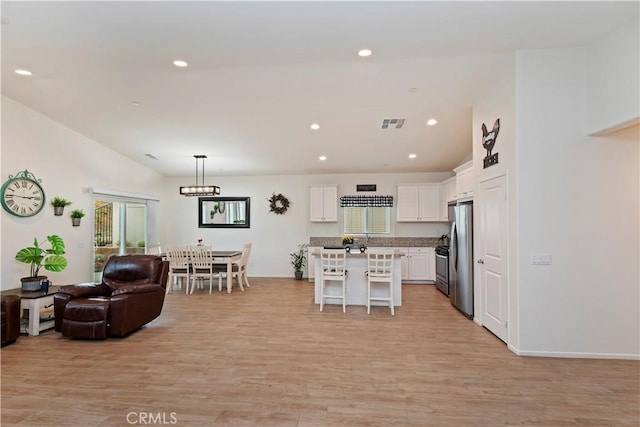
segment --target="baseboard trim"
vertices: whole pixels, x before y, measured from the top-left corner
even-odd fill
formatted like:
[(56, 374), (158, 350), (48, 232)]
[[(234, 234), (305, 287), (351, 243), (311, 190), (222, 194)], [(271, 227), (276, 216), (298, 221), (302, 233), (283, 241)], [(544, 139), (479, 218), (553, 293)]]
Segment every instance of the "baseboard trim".
[(597, 353), (575, 352), (559, 352), (541, 351), (519, 350), (509, 345), (508, 348), (516, 354), (520, 356), (539, 357), (566, 358), (604, 359), (636, 360), (640, 360), (640, 354), (609, 353)]

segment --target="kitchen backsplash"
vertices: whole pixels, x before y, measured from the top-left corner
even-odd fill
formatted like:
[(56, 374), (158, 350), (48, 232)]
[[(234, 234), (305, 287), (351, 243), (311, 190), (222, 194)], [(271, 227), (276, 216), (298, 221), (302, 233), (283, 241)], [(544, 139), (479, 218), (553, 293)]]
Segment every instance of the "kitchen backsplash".
[[(433, 247), (444, 244), (437, 237), (369, 237), (367, 246), (372, 247)], [(342, 246), (342, 236), (337, 237), (310, 237), (309, 246), (315, 247), (332, 246)], [(365, 237), (357, 237), (359, 243), (364, 244), (365, 242)]]

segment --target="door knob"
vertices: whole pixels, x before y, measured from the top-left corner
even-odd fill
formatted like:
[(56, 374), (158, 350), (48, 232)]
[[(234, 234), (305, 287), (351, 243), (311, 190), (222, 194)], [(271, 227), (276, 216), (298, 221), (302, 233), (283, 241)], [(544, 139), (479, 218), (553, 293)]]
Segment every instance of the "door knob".
[(477, 262), (479, 264), (484, 264), (484, 260), (482, 259), (478, 259)]

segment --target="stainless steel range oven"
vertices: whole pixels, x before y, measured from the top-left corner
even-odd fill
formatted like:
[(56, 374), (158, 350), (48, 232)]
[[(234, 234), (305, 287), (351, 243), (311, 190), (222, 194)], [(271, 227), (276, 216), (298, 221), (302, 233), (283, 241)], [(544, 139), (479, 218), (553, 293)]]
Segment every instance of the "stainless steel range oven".
[(438, 246), (435, 248), (436, 258), (436, 287), (443, 293), (449, 297), (449, 246)]

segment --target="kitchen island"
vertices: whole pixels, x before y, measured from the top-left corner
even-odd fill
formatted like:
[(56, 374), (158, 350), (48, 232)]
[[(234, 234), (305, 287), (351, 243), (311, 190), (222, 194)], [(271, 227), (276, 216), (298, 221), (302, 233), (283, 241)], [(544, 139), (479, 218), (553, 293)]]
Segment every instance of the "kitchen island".
[[(368, 270), (367, 265), (367, 254), (358, 252), (352, 254), (348, 253), (346, 259), (346, 268), (347, 272), (346, 285), (346, 305), (367, 306), (367, 277), (364, 273)], [(394, 296), (394, 306), (402, 306), (401, 269), (401, 257), (405, 255), (400, 252), (396, 252), (394, 259), (393, 288)], [(332, 295), (341, 294), (341, 283), (329, 281), (326, 287), (326, 294)], [(315, 286), (315, 304), (320, 304), (321, 286), (321, 274), (316, 274), (314, 282)], [(321, 266), (320, 251), (316, 250), (309, 253), (313, 256), (315, 265), (315, 271), (319, 272), (322, 270)], [(372, 288), (372, 296), (385, 296), (387, 292), (384, 286), (376, 286)], [(324, 304), (342, 304), (341, 300), (327, 297)], [(372, 301), (372, 305), (388, 306), (388, 303), (381, 301)]]

